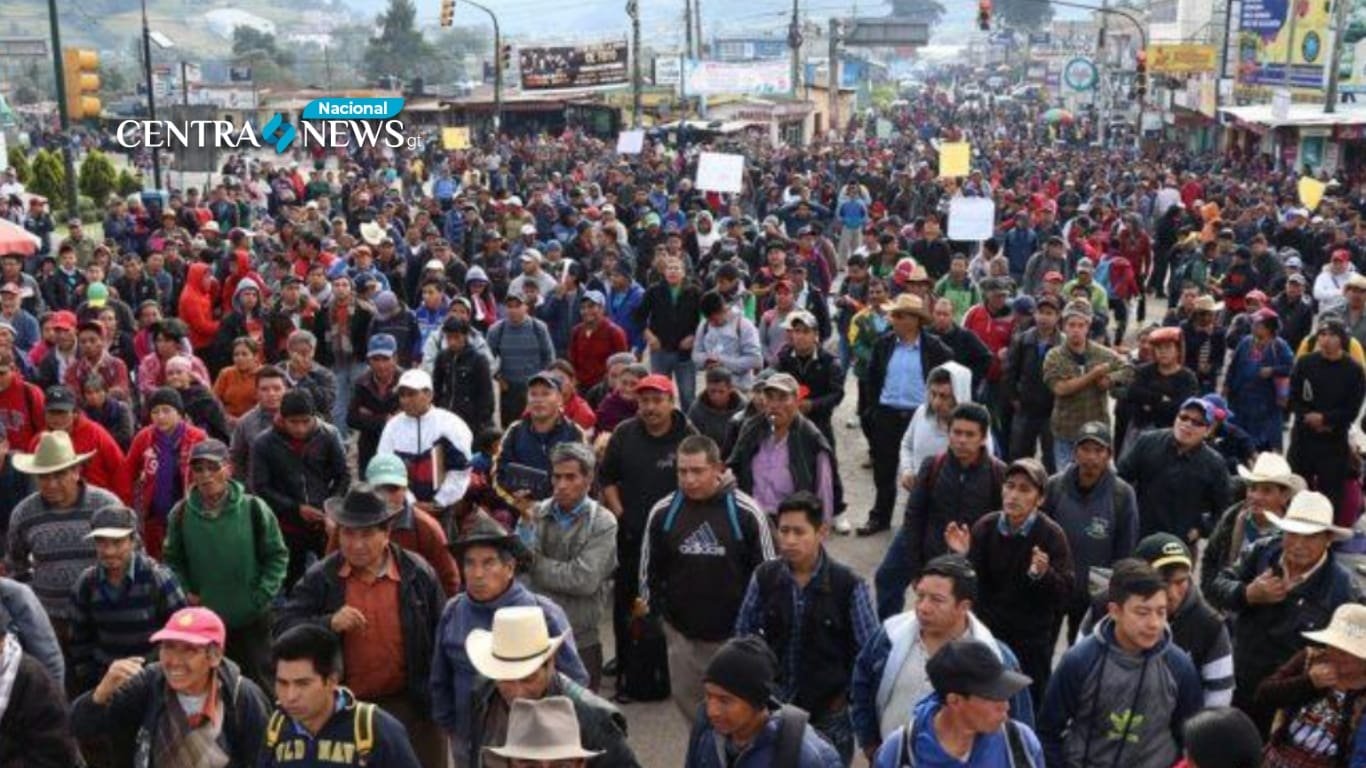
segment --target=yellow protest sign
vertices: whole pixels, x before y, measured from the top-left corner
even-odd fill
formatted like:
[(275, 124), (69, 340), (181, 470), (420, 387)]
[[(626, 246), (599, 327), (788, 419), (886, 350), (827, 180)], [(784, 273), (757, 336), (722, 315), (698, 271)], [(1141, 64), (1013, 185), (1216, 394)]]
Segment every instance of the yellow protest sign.
[(1301, 203), (1312, 212), (1317, 207), (1323, 196), (1326, 188), (1326, 184), (1311, 177), (1303, 177), (1298, 182), (1298, 193)]
[(442, 129), (442, 144), (444, 149), (449, 150), (455, 150), (466, 149), (470, 147), (470, 134), (469, 127), (446, 127)]
[(970, 144), (966, 142), (948, 142), (940, 145), (939, 150), (939, 165), (940, 177), (948, 177), (967, 176), (970, 170)]

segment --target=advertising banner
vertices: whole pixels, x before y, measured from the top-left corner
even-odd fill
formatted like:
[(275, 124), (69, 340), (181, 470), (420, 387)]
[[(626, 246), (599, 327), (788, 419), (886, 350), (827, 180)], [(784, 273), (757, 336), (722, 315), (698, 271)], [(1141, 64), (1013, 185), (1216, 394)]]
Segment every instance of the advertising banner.
[(690, 96), (703, 95), (738, 94), (778, 95), (790, 93), (791, 85), (790, 67), (788, 61), (725, 62), (709, 60), (689, 60), (684, 63), (685, 77), (685, 93)]
[(1330, 4), (1319, 0), (1243, 0), (1240, 17), (1240, 34), (1238, 54), (1243, 83), (1267, 86), (1285, 86), (1287, 55), (1289, 59), (1291, 87), (1318, 89), (1323, 87), (1326, 66), (1330, 55)]
[(629, 82), (628, 66), (629, 48), (626, 39), (596, 44), (576, 46), (546, 46), (540, 47), (523, 46), (517, 51), (522, 91), (535, 91), (623, 86)]
[(1157, 74), (1178, 74), (1198, 72), (1213, 72), (1217, 64), (1217, 50), (1214, 45), (1196, 44), (1152, 44), (1147, 47), (1147, 63), (1149, 72)]

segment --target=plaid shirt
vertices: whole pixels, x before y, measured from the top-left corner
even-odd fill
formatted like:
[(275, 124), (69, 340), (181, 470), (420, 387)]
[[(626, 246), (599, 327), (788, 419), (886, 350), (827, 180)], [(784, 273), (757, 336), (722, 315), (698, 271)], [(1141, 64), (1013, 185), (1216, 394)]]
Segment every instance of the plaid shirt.
[[(820, 582), (822, 570), (827, 566), (827, 556), (822, 547), (816, 569), (805, 587), (800, 587), (792, 576), (790, 566), (782, 569), (794, 606), (792, 622), (792, 636), (781, 661), (782, 673), (777, 694), (780, 701), (791, 702), (796, 697), (801, 678), (800, 665), (802, 653), (802, 624), (813, 586)], [(860, 579), (855, 585), (850, 600), (850, 620), (856, 647), (861, 649), (880, 626), (866, 583)], [(761, 603), (759, 583), (752, 575), (737, 617), (734, 635), (760, 634), (765, 625), (765, 606)]]
[[(1109, 425), (1108, 392), (1092, 385), (1067, 396), (1055, 395), (1051, 420), (1051, 425), (1054, 436), (1064, 440), (1073, 440), (1080, 432), (1082, 426), (1091, 421), (1099, 421)], [(1042, 372), (1044, 384), (1051, 389), (1058, 383), (1078, 377), (1102, 365), (1122, 363), (1121, 358), (1112, 351), (1089, 340), (1081, 359), (1064, 343), (1049, 350), (1043, 362)]]

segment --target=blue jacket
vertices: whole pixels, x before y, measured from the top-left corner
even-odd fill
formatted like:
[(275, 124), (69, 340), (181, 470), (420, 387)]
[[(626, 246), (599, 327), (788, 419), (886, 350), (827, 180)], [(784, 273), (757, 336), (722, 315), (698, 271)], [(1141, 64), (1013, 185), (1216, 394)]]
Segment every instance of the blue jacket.
[[(862, 747), (883, 741), (880, 729), (882, 711), (902, 666), (918, 638), (918, 622), (913, 611), (888, 618), (865, 645), (856, 660), (850, 685), (850, 712), (856, 738)], [(1003, 664), (1009, 670), (1020, 672), (1018, 660), (1011, 649), (1003, 642), (994, 638), (987, 627), (970, 614), (968, 636), (987, 643), (998, 650)], [(1030, 726), (1034, 725), (1034, 709), (1029, 689), (1019, 692), (1010, 702), (1011, 718)], [(913, 713), (906, 712), (907, 721)]]
[(614, 292), (609, 290), (605, 292), (608, 305), (608, 314), (611, 320), (626, 332), (630, 348), (638, 352), (645, 347), (644, 335), (644, 324), (635, 318), (635, 311), (643, 301), (645, 292), (639, 284), (633, 281), (625, 292)]
[[(697, 720), (690, 738), (684, 768), (728, 768), (725, 753), (725, 738), (715, 732), (703, 709), (699, 708)], [(729, 768), (778, 768), (776, 751), (781, 722), (779, 713), (774, 711), (752, 743), (743, 751)], [(780, 768), (843, 768), (843, 763), (835, 749), (808, 724), (804, 731), (799, 761), (796, 765)]]
[(64, 657), (47, 614), (32, 589), (25, 584), (0, 575), (0, 628), (15, 635), (25, 653), (41, 663), (59, 686), (64, 679), (65, 671)]
[[(966, 763), (945, 752), (937, 740), (932, 719), (942, 704), (939, 697), (932, 693), (916, 705), (911, 736), (913, 755), (916, 768), (1002, 768), (1012, 765), (1009, 746), (1004, 725), (1000, 731), (976, 736)], [(899, 763), (906, 727), (901, 727), (889, 736), (877, 753), (873, 762), (873, 768), (901, 768)], [(1012, 768), (1044, 768), (1044, 756), (1040, 743), (1032, 728), (1016, 720), (1023, 744), (1031, 762), (1030, 766), (1016, 765)]]
[(1002, 251), (1009, 263), (1009, 270), (1012, 275), (1023, 275), (1030, 258), (1039, 248), (1039, 237), (1031, 228), (1010, 227), (1002, 237)]
[[(476, 602), (465, 592), (453, 598), (445, 605), (436, 633), (436, 644), (431, 673), (432, 703), (432, 719), (460, 742), (466, 741), (470, 732), (470, 713), (477, 674), (466, 652), (465, 643), (470, 632), (476, 629), (491, 630), (494, 612), (503, 607), (540, 605), (544, 612), (551, 637), (563, 634), (568, 635), (556, 654), (556, 669), (585, 687), (589, 681), (588, 673), (579, 657), (568, 619), (563, 610), (550, 599), (532, 592), (519, 582), (514, 582), (504, 594), (487, 603)], [(465, 753), (464, 744), (458, 743), (456, 754)]]
[[(267, 724), (265, 742), (257, 768), (323, 768), (327, 766), (360, 764), (358, 748), (356, 698), (347, 688), (338, 690), (335, 712), (315, 736), (310, 734), (277, 707)], [(365, 764), (377, 768), (421, 768), (406, 730), (400, 721), (384, 710), (375, 705), (370, 724), (373, 728), (370, 747)]]
[(1169, 628), (1155, 647), (1138, 655), (1126, 653), (1116, 644), (1114, 622), (1109, 616), (1065, 654), (1051, 676), (1038, 719), (1037, 731), (1050, 768), (1170, 768), (1181, 756), (1181, 731), (1183, 723), (1203, 707), (1202, 680), (1187, 654), (1172, 643)]

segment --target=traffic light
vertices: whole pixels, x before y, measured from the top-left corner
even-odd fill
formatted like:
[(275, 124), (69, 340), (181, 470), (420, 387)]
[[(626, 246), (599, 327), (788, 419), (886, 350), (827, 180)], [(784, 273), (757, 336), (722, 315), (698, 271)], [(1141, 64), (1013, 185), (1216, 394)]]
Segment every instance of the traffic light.
[(440, 12), (440, 26), (449, 28), (453, 26), (453, 20), (455, 9), (455, 0), (442, 0)]
[(1135, 89), (1137, 100), (1143, 101), (1146, 96), (1148, 79), (1147, 72), (1146, 51), (1140, 50), (1136, 56)]
[(513, 52), (513, 48), (511, 44), (505, 43), (501, 47), (500, 55), (502, 70), (508, 71), (512, 68)]
[(99, 117), (103, 109), (99, 97), (100, 81), (98, 73), (99, 60), (96, 52), (90, 49), (66, 48), (63, 52), (63, 71), (68, 118), (73, 121)]
[(982, 31), (990, 31), (991, 27), (992, 0), (979, 0), (978, 25)]

